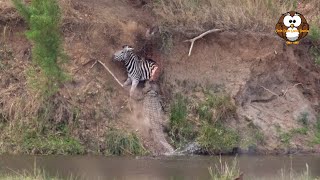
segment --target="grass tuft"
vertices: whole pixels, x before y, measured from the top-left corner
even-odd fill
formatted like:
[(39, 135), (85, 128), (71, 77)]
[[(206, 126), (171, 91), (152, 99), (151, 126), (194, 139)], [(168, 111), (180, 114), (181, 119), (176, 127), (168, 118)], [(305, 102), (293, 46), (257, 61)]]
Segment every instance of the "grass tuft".
[(205, 150), (207, 152), (210, 154), (217, 154), (224, 153), (228, 152), (228, 153), (232, 152), (233, 148), (234, 148), (238, 147), (240, 138), (238, 134), (234, 131), (223, 126), (222, 124), (218, 123), (213, 124), (213, 125), (208, 123), (204, 123), (200, 129), (199, 135), (197, 139), (199, 143)]
[(179, 147), (184, 145), (194, 138), (196, 134), (193, 124), (187, 119), (188, 112), (187, 107), (187, 100), (180, 94), (176, 95), (176, 96), (175, 100), (171, 106), (170, 114), (169, 135), (171, 138), (174, 145), (174, 146)]
[(240, 176), (239, 164), (236, 158), (235, 157), (231, 165), (226, 162), (223, 163), (220, 156), (219, 163), (219, 165), (215, 167), (215, 171), (210, 167), (208, 168), (211, 180), (233, 180)]
[(292, 9), (296, 3), (295, 1), (260, 0), (226, 0), (222, 1), (218, 0), (204, 0), (200, 1), (190, 0), (181, 0), (177, 1), (165, 0), (158, 0), (153, 3), (153, 11), (161, 22), (162, 26), (174, 31), (184, 34), (199, 33), (212, 28), (216, 28), (241, 30), (260, 31), (258, 32), (269, 31), (274, 28), (278, 17), (282, 14)]
[(208, 122), (213, 121), (213, 122), (226, 120), (227, 119), (235, 115), (236, 111), (236, 107), (232, 104), (230, 96), (220, 95), (214, 94), (207, 92), (205, 101), (203, 102), (198, 106), (197, 111), (200, 120), (203, 120)]
[(105, 154), (108, 155), (122, 156), (123, 155), (143, 155), (148, 154), (146, 150), (140, 142), (140, 141), (137, 136), (133, 133), (126, 133), (119, 130), (110, 130), (106, 135), (106, 147)]

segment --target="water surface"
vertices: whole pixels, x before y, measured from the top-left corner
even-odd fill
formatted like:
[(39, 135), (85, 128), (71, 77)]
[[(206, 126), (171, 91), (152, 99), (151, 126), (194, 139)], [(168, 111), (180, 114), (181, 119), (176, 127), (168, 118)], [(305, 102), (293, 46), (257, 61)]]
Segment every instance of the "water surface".
[[(27, 170), (32, 172), (34, 168), (34, 163), (38, 167), (46, 171), (49, 175), (54, 175), (58, 174), (65, 177), (71, 174), (76, 175), (83, 178), (92, 180), (97, 179), (109, 179), (152, 180), (184, 179), (188, 180), (201, 179), (209, 179), (208, 167), (220, 166), (219, 157), (197, 156), (155, 157), (157, 158), (147, 157), (132, 158), (124, 157), (83, 156), (14, 156), (2, 155), (0, 158), (0, 172), (14, 173), (16, 171)], [(308, 163), (310, 172), (314, 176), (320, 176), (320, 156), (314, 155), (284, 156), (251, 156), (243, 155), (237, 157), (241, 170), (246, 176), (263, 177), (267, 179), (274, 176), (275, 174), (279, 174), (281, 169), (290, 169), (291, 165), (296, 172), (302, 172), (306, 167), (306, 163)], [(229, 156), (222, 156), (222, 162), (232, 162), (235, 157)]]

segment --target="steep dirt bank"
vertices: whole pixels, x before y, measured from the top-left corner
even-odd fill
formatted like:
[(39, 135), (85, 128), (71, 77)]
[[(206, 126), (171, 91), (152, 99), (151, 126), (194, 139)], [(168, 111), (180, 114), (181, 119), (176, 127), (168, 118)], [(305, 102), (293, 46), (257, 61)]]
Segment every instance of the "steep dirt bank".
[[(283, 132), (287, 132), (291, 129), (300, 127), (299, 123), (299, 119), (303, 113), (308, 114), (308, 121), (314, 125), (316, 121), (317, 112), (319, 111), (319, 76), (319, 68), (314, 66), (314, 63), (308, 52), (310, 45), (307, 39), (298, 46), (286, 46), (283, 41), (275, 36), (264, 34), (259, 34), (239, 32), (223, 32), (210, 35), (196, 44), (191, 57), (187, 57), (188, 46), (181, 43), (176, 44), (170, 57), (166, 61), (166, 66), (164, 74), (164, 80), (167, 92), (167, 96), (173, 93), (182, 92), (189, 96), (198, 95), (197, 89), (202, 86), (217, 91), (225, 91), (232, 96), (237, 107), (237, 112), (238, 116), (237, 120), (229, 121), (230, 126), (238, 130), (243, 136), (243, 143), (245, 143), (245, 138), (250, 135), (246, 134), (249, 127), (253, 125), (263, 133), (264, 139), (264, 143), (258, 149), (262, 152), (272, 152), (285, 151), (286, 147), (281, 141), (279, 129)], [(297, 150), (308, 150), (313, 149), (307, 145), (308, 140), (314, 136), (312, 131), (305, 136), (298, 136), (291, 140), (290, 144), (290, 148)], [(204, 98), (200, 96), (197, 98)]]
[[(170, 54), (165, 55), (154, 47), (153, 52), (146, 52), (156, 61), (162, 65), (163, 73), (160, 81), (161, 93), (164, 99), (166, 113), (156, 115), (164, 121), (168, 119), (170, 103), (176, 93), (182, 93), (186, 96), (193, 98), (195, 103), (205, 98), (200, 89), (204, 88), (217, 92), (223, 92), (230, 95), (237, 106), (237, 118), (226, 121), (229, 127), (237, 130), (241, 136), (241, 147), (246, 151), (251, 144), (246, 141), (251, 136), (249, 127), (253, 126), (263, 134), (263, 143), (256, 145), (259, 152), (284, 152), (289, 149), (300, 151), (320, 151), (317, 146), (312, 147), (308, 144), (314, 135), (313, 129), (309, 130), (306, 135), (299, 134), (290, 139), (289, 145), (283, 143), (282, 134), (300, 126), (298, 119), (303, 114), (307, 113), (310, 126), (314, 126), (319, 108), (319, 75), (320, 69), (314, 65), (312, 58), (308, 53), (310, 46), (309, 42), (306, 38), (297, 46), (285, 46), (283, 40), (273, 35), (249, 32), (222, 32), (211, 34), (196, 42), (191, 57), (187, 56), (190, 44), (181, 42), (185, 39), (174, 34)], [(144, 117), (145, 113), (141, 108), (148, 106), (148, 102), (153, 102), (153, 93), (149, 94), (150, 101), (140, 101), (130, 104), (128, 100), (128, 90), (119, 86), (103, 67), (98, 65), (91, 67), (95, 60), (100, 60), (106, 64), (122, 82), (126, 79), (125, 71), (122, 65), (111, 62), (112, 53), (124, 44), (131, 44), (139, 51), (147, 41), (145, 37), (146, 30), (154, 25), (155, 19), (151, 14), (147, 7), (116, 0), (74, 1), (60, 0), (64, 13), (64, 19), (62, 29), (65, 42), (65, 49), (70, 59), (67, 69), (73, 79), (64, 85), (59, 93), (64, 105), (73, 108), (65, 113), (71, 117), (67, 120), (73, 135), (85, 145), (87, 152), (103, 152), (105, 145), (105, 133), (112, 128), (136, 132), (149, 150), (153, 153), (166, 152), (165, 146), (159, 146), (159, 135), (163, 141), (164, 137), (161, 131), (162, 123), (150, 124)], [(7, 23), (6, 38), (4, 42), (11, 50), (14, 58), (9, 58), (4, 62), (7, 68), (12, 68), (10, 72), (3, 70), (1, 74), (3, 92), (1, 98), (3, 114), (15, 115), (12, 109), (18, 108), (19, 104), (15, 103), (17, 97), (28, 96), (26, 85), (26, 78), (24, 74), (30, 62), (30, 50), (31, 46), (22, 34), (26, 29), (26, 25), (16, 16), (8, 16), (1, 19), (1, 33)], [(155, 136), (150, 136), (150, 129), (159, 133)], [(154, 101), (159, 110), (161, 105)]]

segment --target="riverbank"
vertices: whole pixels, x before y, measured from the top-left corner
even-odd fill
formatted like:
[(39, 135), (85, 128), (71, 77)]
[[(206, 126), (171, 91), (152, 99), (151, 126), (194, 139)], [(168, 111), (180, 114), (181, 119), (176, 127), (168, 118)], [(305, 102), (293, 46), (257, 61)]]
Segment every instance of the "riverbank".
[[(263, 0), (241, 3), (213, 1), (205, 0), (204, 4), (192, 3), (186, 0), (179, 3), (164, 0), (160, 2), (99, 0), (89, 1), (59, 0), (62, 13), (61, 32), (64, 50), (68, 57), (69, 62), (63, 66), (69, 78), (50, 99), (43, 100), (30, 79), (38, 77), (32, 63), (32, 45), (24, 34), (28, 27), (26, 23), (16, 11), (11, 1), (1, 1), (0, 28), (1, 41), (0, 46), (1, 67), (0, 78), (0, 153), (25, 154), (40, 154), (79, 155), (90, 154), (130, 156), (151, 154), (156, 155), (162, 151), (158, 141), (166, 141), (176, 149), (182, 148), (192, 141), (200, 144), (203, 152), (210, 155), (243, 153), (256, 154), (285, 154), (320, 153), (319, 83), (320, 69), (316, 62), (319, 56), (319, 38), (317, 14), (311, 7), (319, 7), (318, 1), (309, 1), (295, 7), (293, 2), (280, 4), (275, 6)], [(148, 103), (137, 100), (130, 102), (127, 89), (120, 87), (113, 78), (96, 60), (100, 60), (108, 66), (119, 79), (124, 81), (127, 77), (123, 65), (111, 61), (112, 54), (124, 44), (131, 44), (140, 54), (153, 58), (162, 68), (157, 95), (151, 93)], [(273, 18), (281, 15), (285, 9), (295, 8), (306, 16), (313, 28), (308, 37), (302, 40), (298, 46), (285, 46), (284, 42), (274, 34), (274, 26), (278, 19)], [(188, 55), (190, 44), (182, 42), (213, 28), (219, 28), (223, 30), (208, 35), (196, 41), (190, 56)], [(151, 109), (152, 117), (156, 117), (157, 128), (143, 117), (147, 114), (142, 108), (145, 104)], [(270, 15), (264, 17), (258, 16), (261, 12), (252, 7), (264, 7), (263, 12)], [(147, 97), (142, 84), (138, 89), (142, 97)], [(233, 16), (242, 12), (250, 12), (251, 16)], [(222, 12), (224, 6), (236, 11)], [(151, 108), (150, 103), (156, 100), (156, 106)], [(253, 27), (254, 23), (262, 26)], [(155, 131), (158, 136), (152, 136)]]

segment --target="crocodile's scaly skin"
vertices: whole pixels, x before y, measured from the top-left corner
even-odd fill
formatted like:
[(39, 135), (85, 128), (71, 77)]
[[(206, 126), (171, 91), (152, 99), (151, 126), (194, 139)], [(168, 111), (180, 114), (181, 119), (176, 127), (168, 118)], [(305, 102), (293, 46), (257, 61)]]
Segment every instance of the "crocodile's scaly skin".
[(143, 104), (144, 114), (145, 118), (149, 120), (151, 127), (150, 135), (153, 137), (154, 141), (158, 142), (159, 147), (163, 152), (160, 153), (166, 153), (168, 154), (173, 152), (174, 150), (173, 149), (166, 140), (163, 130), (162, 124), (164, 121), (164, 116), (163, 109), (161, 104), (161, 100), (160, 96), (157, 91), (158, 90), (157, 86), (154, 84), (149, 87), (149, 88), (145, 96)]

